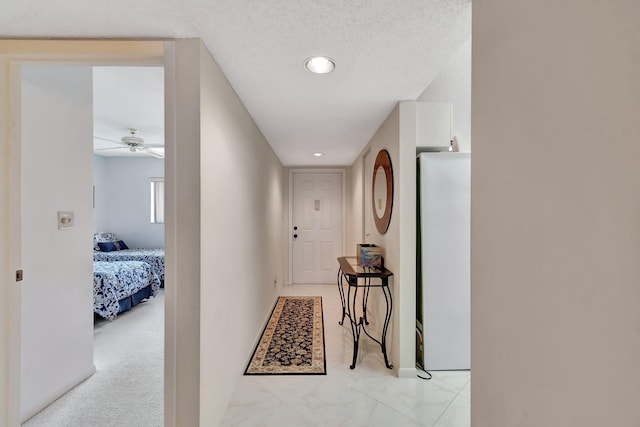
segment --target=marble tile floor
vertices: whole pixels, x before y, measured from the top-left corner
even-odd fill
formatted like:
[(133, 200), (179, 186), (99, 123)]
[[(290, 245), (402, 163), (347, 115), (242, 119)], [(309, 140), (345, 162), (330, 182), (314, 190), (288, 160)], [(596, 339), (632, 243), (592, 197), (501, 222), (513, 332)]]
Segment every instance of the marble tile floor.
[(323, 297), (323, 305), (327, 367), (327, 375), (273, 376), (243, 376), (221, 422), (224, 427), (239, 426), (255, 427), (260, 426), (296, 427), (309, 426), (361, 426), (365, 427), (390, 426), (470, 427), (470, 371), (433, 372), (433, 379), (428, 381), (417, 378), (399, 379), (386, 367), (378, 345), (366, 337), (362, 338), (357, 364), (354, 370), (349, 369), (352, 355), (352, 337), (349, 325), (338, 326), (341, 312), (339, 296), (335, 285), (294, 285), (283, 287), (281, 295), (319, 295)]

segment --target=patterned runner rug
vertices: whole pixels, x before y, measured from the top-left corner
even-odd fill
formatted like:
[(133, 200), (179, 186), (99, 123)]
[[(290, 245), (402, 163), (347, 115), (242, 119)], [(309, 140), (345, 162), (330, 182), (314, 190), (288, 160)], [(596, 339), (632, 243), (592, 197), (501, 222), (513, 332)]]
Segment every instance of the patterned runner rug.
[(287, 296), (281, 296), (277, 301), (244, 375), (295, 374), (326, 374), (326, 368), (322, 303), (322, 298), (318, 296), (307, 297)]

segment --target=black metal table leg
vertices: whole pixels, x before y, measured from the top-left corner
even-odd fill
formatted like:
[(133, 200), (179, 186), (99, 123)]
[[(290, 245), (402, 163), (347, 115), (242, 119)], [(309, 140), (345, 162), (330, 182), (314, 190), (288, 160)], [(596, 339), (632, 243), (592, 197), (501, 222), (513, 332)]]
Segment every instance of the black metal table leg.
[(368, 301), (371, 285), (371, 279), (372, 278), (369, 277), (365, 278), (365, 285), (363, 295), (363, 315), (364, 321), (366, 325), (369, 325), (369, 322), (367, 318), (367, 307)]
[(382, 332), (381, 343), (381, 349), (384, 356), (385, 365), (388, 369), (392, 369), (393, 367), (388, 360), (386, 345), (386, 336), (390, 322), (393, 305), (392, 300), (392, 295), (390, 290), (388, 286), (388, 279), (383, 277), (382, 282), (382, 291), (385, 297), (386, 305), (386, 310), (384, 323)]
[(338, 323), (340, 324), (338, 325), (343, 325), (345, 316), (346, 315), (345, 298), (343, 284), (343, 276), (342, 269), (339, 269), (338, 272), (337, 282), (338, 286), (339, 294), (341, 301), (342, 311), (342, 315), (341, 319)]
[[(356, 304), (357, 298), (357, 278), (348, 277), (349, 283), (349, 287), (347, 301), (347, 307), (349, 307), (349, 317), (352, 330), (353, 338), (353, 354), (352, 363), (349, 368), (354, 370), (357, 360), (358, 349), (359, 341), (361, 320), (357, 318)], [(351, 290), (353, 286), (354, 292), (353, 299), (351, 299)], [(349, 306), (349, 301), (352, 301), (352, 307)]]

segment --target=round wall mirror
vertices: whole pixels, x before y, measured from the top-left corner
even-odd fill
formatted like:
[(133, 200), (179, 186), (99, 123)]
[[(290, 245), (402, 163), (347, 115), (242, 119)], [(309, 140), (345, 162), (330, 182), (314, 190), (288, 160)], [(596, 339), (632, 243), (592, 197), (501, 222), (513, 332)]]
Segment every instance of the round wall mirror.
[(372, 185), (372, 205), (374, 218), (376, 227), (379, 233), (385, 234), (389, 226), (390, 222), (393, 204), (393, 173), (390, 156), (387, 150), (380, 150), (376, 158), (373, 170)]
[(386, 190), (386, 175), (383, 167), (379, 166), (375, 172), (374, 179), (375, 196), (374, 202), (374, 206), (377, 217), (383, 217), (386, 206), (387, 199)]

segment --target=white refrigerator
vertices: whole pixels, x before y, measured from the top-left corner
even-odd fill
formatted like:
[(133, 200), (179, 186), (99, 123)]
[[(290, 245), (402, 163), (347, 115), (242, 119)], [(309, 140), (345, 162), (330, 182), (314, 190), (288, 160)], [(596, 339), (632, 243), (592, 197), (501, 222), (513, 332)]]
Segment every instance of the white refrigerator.
[(422, 341), (422, 350), (417, 352), (418, 363), (427, 370), (470, 370), (470, 153), (439, 152), (435, 153), (423, 153), (418, 156), (419, 180), (418, 200), (419, 212), (418, 252), (417, 319), (423, 330), (417, 333), (417, 346)]

